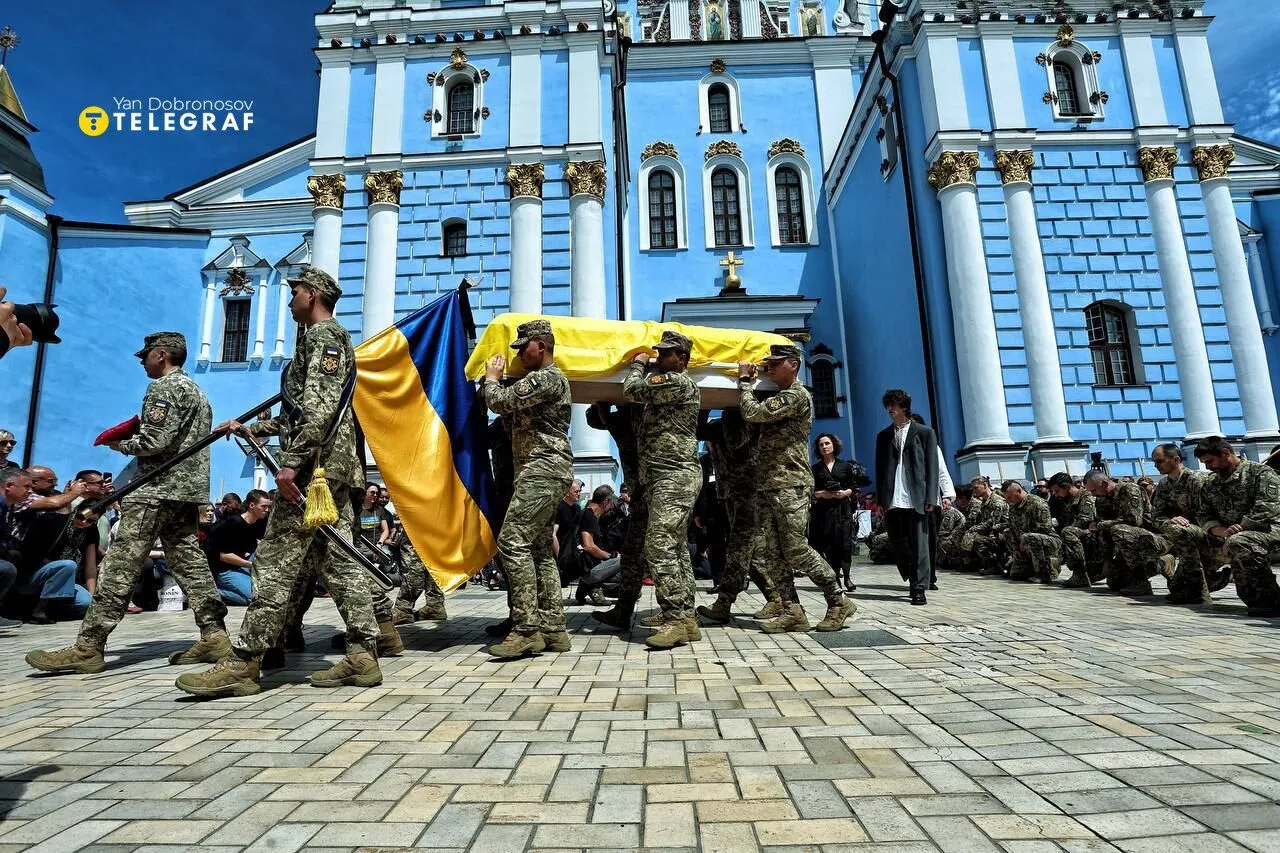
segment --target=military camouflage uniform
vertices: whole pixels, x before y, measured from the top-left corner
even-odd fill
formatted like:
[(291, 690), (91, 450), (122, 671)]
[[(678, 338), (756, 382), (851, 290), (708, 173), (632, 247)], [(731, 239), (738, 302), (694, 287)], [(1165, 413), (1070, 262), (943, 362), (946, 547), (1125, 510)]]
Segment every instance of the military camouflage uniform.
[(1008, 524), (1006, 531), (1006, 547), (1012, 559), (1010, 578), (1015, 580), (1026, 579), (1038, 579), (1044, 582), (1049, 582), (1057, 579), (1059, 572), (1057, 560), (1061, 547), (1061, 541), (1054, 529), (1047, 501), (1034, 494), (1026, 494), (1018, 504), (1010, 508)]
[(1066, 564), (1074, 574), (1064, 583), (1069, 586), (1086, 586), (1101, 573), (1095, 531), (1088, 530), (1096, 521), (1097, 515), (1096, 500), (1087, 490), (1080, 488), (1070, 502), (1068, 509), (1072, 521), (1059, 532), (1063, 542), (1063, 555)]
[(1228, 476), (1210, 475), (1202, 485), (1200, 509), (1195, 527), (1171, 528), (1170, 537), (1180, 562), (1199, 562), (1200, 550), (1215, 540), (1206, 532), (1214, 528), (1241, 525), (1242, 531), (1226, 538), (1226, 551), (1231, 563), (1237, 593), (1252, 613), (1273, 615), (1280, 611), (1280, 589), (1270, 566), (1270, 552), (1280, 546), (1280, 475), (1265, 465), (1241, 458), (1235, 471)]
[(1009, 506), (999, 493), (993, 491), (988, 498), (984, 499), (976, 517), (963, 534), (959, 548), (967, 571), (999, 572), (1002, 529), (1008, 524)]
[(1151, 508), (1145, 490), (1135, 482), (1118, 483), (1112, 495), (1097, 501), (1099, 519), (1097, 523), (1100, 554), (1103, 560), (1111, 560), (1106, 582), (1112, 591), (1150, 592), (1148, 576), (1155, 573), (1154, 562), (1166, 549), (1165, 541), (1150, 530)]
[(868, 540), (868, 556), (873, 564), (882, 565), (896, 565), (896, 558), (892, 542), (887, 532), (880, 530), (872, 533)]
[[(227, 611), (214, 584), (209, 564), (197, 541), (199, 505), (207, 502), (210, 488), (210, 453), (205, 449), (136, 491), (122, 502), (119, 530), (99, 573), (94, 599), (84, 618), (76, 643), (104, 649), (108, 636), (124, 616), (144, 560), (159, 538), (170, 571), (187, 597), (201, 635), (225, 630), (224, 621)], [(209, 434), (212, 420), (211, 406), (198, 384), (180, 368), (150, 383), (143, 400), (139, 433), (118, 443), (119, 452), (138, 458), (138, 477), (147, 474)], [(165, 333), (149, 336), (143, 351), (166, 344)]]
[(813, 496), (813, 479), (808, 457), (808, 441), (813, 419), (811, 395), (799, 381), (762, 403), (753, 394), (754, 381), (743, 378), (739, 382), (740, 408), (745, 421), (759, 425), (755, 552), (752, 557), (764, 567), (766, 576), (785, 608), (798, 603), (794, 582), (795, 572), (803, 572), (821, 589), (829, 607), (841, 607), (845, 602), (834, 571), (808, 543), (806, 533), (809, 511)]
[(717, 434), (708, 443), (716, 479), (716, 490), (724, 504), (727, 518), (725, 573), (719, 584), (718, 595), (732, 604), (745, 589), (749, 575), (764, 597), (769, 598), (768, 583), (753, 559), (756, 516), (756, 479), (758, 468), (758, 427), (743, 420), (739, 411), (726, 409), (719, 420)]
[[(640, 597), (644, 576), (648, 568), (644, 553), (645, 532), (649, 522), (645, 487), (641, 483), (639, 453), (637, 447), (636, 429), (643, 415), (643, 405), (624, 405), (602, 417), (594, 406), (587, 411), (588, 426), (608, 431), (616, 443), (623, 475), (623, 484), (628, 487), (630, 494), (628, 527), (619, 552), (620, 564), (618, 602), (621, 607), (633, 607)], [(659, 603), (666, 610), (661, 590), (657, 591)]]
[(697, 453), (697, 431), (700, 402), (700, 390), (686, 371), (646, 373), (645, 364), (633, 361), (623, 387), (624, 396), (631, 402), (642, 404), (643, 408), (636, 430), (641, 480), (648, 505), (648, 518), (643, 540), (643, 553), (654, 580), (667, 620), (681, 620), (693, 618), (694, 582), (688, 548), (688, 521), (702, 484), (702, 472)]
[[(339, 414), (345, 384), (355, 369), (354, 351), (349, 333), (332, 317), (309, 326), (284, 377), (284, 391), (299, 409), (255, 422), (246, 428), (255, 436), (281, 435), (280, 466), (299, 471), (299, 488), (306, 492), (306, 480), (315, 469), (322, 468), (339, 511), (339, 519), (333, 526), (339, 535), (350, 540), (354, 514), (350, 500), (345, 499), (351, 488), (363, 485), (363, 473), (357, 457), (354, 420), (350, 404)], [(329, 545), (325, 537), (303, 523), (303, 507), (283, 499), (275, 500), (265, 533), (255, 553), (253, 573), (254, 596), (233, 647), (242, 659), (258, 658), (278, 639), (296, 605), (294, 591), (318, 574), (346, 622), (348, 650), (362, 649), (376, 655), (375, 642), (378, 632), (368, 578), (358, 563), (343, 550)], [(339, 418), (336, 433), (326, 445), (323, 440), (334, 417)]]
[(568, 435), (571, 407), (571, 392), (567, 377), (553, 364), (530, 372), (509, 388), (491, 380), (483, 383), (482, 394), (488, 409), (510, 419), (513, 456), (516, 468), (515, 487), (499, 534), (498, 551), (509, 586), (513, 632), (528, 637), (542, 632), (564, 632), (565, 624), (558, 569), (552, 546), (552, 527), (556, 509), (571, 485), (573, 457)]
[(959, 560), (959, 547), (967, 522), (967, 515), (956, 506), (952, 505), (943, 514), (940, 521), (938, 536), (939, 569), (952, 569), (957, 567)]
[[(1184, 468), (1177, 479), (1166, 476), (1158, 483), (1152, 499), (1154, 522), (1168, 544), (1170, 553), (1178, 557), (1177, 569), (1169, 582), (1169, 597), (1172, 603), (1200, 603), (1208, 592), (1205, 565), (1213, 571), (1229, 562), (1222, 539), (1208, 535), (1196, 522), (1200, 513), (1202, 489), (1210, 476)], [(1171, 520), (1176, 517), (1183, 517), (1189, 522), (1186, 526), (1175, 525)]]
[(400, 539), (400, 551), (402, 566), (402, 581), (395, 608), (411, 612), (419, 597), (425, 595), (423, 612), (442, 612), (444, 608), (444, 594), (431, 572), (421, 559), (408, 536), (405, 532)]

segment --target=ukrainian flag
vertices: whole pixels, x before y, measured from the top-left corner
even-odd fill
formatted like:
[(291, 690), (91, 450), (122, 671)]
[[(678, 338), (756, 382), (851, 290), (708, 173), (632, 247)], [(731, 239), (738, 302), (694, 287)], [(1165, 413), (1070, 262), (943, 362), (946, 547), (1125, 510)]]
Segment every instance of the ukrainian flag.
[(496, 553), (496, 535), (501, 519), (493, 516), (493, 486), (487, 446), (485, 406), (465, 374), (470, 309), (461, 290), (442, 296), (356, 347), (357, 380), (353, 404), (365, 435), (409, 538), (441, 587), (447, 591), (462, 585)]

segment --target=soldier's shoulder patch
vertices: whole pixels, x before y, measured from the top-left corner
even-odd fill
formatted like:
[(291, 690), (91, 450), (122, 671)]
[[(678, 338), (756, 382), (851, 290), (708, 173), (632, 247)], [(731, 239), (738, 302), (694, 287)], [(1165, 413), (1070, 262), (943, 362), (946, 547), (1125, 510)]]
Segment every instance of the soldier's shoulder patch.
[(158, 426), (162, 425), (166, 422), (171, 406), (169, 402), (165, 400), (154, 400), (148, 407), (145, 413), (145, 418), (148, 423)]
[(771, 412), (776, 412), (782, 409), (786, 405), (786, 400), (780, 396), (775, 396), (768, 399), (765, 404), (765, 409)]
[(336, 373), (340, 365), (340, 356), (338, 346), (329, 345), (324, 348), (320, 360), (320, 368), (323, 373), (327, 375), (332, 375)]
[(520, 379), (515, 385), (513, 390), (516, 395), (520, 397), (527, 397), (533, 394), (541, 384), (542, 378), (535, 373)]
[(663, 373), (657, 373), (648, 377), (648, 383), (652, 385), (658, 385), (665, 384), (668, 380), (668, 375)]

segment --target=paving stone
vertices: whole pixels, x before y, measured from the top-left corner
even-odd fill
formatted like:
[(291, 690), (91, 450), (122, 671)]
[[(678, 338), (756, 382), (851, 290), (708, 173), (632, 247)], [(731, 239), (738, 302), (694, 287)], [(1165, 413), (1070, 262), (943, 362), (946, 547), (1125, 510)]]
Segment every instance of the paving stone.
[(1079, 816), (1079, 820), (1099, 835), (1108, 839), (1133, 838), (1146, 836), (1201, 832), (1204, 828), (1201, 824), (1172, 809), (1164, 808)]

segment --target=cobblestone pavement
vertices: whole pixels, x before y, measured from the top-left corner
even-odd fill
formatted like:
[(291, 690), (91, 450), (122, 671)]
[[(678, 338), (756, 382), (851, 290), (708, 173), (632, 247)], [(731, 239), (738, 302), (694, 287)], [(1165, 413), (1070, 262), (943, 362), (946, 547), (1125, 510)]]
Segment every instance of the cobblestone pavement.
[[(862, 567), (855, 626), (838, 634), (763, 635), (745, 618), (675, 652), (647, 652), (639, 628), (631, 638), (591, 632), (586, 609), (572, 608), (573, 653), (494, 663), (482, 653), (482, 626), (504, 615), (504, 595), (472, 588), (449, 599), (450, 622), (405, 627), (406, 655), (383, 661), (386, 683), (380, 689), (320, 691), (300, 682), (322, 663), (337, 616), (329, 601), (317, 601), (306, 632), (314, 653), (295, 656), (288, 670), (270, 675), (260, 697), (191, 702), (175, 690), (165, 654), (184, 648), (194, 635), (189, 613), (129, 616), (113, 638), (107, 672), (93, 676), (37, 677), (21, 661), (26, 649), (69, 643), (74, 624), (0, 630), (0, 851), (97, 851), (607, 850), (798, 851), (1277, 851), (1280, 836), (1280, 623), (1248, 618), (1229, 592), (1211, 612), (968, 575), (945, 575), (926, 608), (910, 607), (891, 567)], [(823, 611), (811, 588), (804, 593), (810, 615)], [(738, 602), (744, 614), (761, 605), (749, 595)]]

